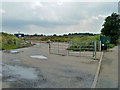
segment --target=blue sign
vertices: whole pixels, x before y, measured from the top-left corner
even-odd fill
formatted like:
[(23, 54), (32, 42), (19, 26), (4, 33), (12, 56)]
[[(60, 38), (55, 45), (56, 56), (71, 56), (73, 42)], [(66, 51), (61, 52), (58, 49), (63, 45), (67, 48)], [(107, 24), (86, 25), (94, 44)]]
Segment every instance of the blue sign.
[(109, 45), (111, 40), (110, 41), (110, 37), (106, 36), (100, 36), (101, 44), (105, 44), (103, 45), (105, 46)]
[(15, 33), (16, 37), (20, 38), (24, 38), (24, 34), (16, 34)]

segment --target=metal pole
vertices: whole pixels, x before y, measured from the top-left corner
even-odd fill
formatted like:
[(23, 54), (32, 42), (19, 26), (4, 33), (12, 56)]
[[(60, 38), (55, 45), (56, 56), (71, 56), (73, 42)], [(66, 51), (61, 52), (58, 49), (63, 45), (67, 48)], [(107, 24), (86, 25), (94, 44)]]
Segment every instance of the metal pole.
[(100, 52), (101, 50), (101, 40), (100, 42)]
[[(68, 49), (70, 48), (70, 42), (68, 42)], [(68, 56), (69, 54), (69, 50), (66, 51), (68, 51)]]
[(49, 42), (49, 53), (52, 53), (50, 52), (51, 46), (50, 47), (51, 43), (50, 45), (51, 42)]
[(58, 55), (59, 53), (59, 41), (58, 43)]
[(94, 56), (94, 42), (92, 40), (93, 46), (93, 58)]
[(18, 42), (16, 38), (16, 46), (18, 46)]
[(80, 49), (79, 54), (81, 57), (81, 46), (80, 44)]
[(94, 43), (94, 56), (96, 59), (96, 40)]

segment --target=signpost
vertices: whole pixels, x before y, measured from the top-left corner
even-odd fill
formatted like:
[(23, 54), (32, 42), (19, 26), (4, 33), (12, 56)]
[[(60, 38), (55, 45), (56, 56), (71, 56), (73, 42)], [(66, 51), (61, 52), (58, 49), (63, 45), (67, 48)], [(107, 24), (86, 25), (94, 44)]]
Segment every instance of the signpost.
[(107, 45), (109, 45), (111, 40), (110, 41), (110, 37), (106, 36), (100, 36), (101, 46), (101, 50), (107, 50)]
[[(13, 34), (17, 37), (15, 38), (24, 38), (24, 34), (22, 34), (19, 32), (18, 34)], [(18, 46), (20, 42), (16, 39), (16, 46)]]
[(96, 40), (94, 43), (94, 56), (96, 60)]
[(24, 34), (22, 34), (18, 33), (20, 34), (15, 34), (17, 38), (24, 38)]

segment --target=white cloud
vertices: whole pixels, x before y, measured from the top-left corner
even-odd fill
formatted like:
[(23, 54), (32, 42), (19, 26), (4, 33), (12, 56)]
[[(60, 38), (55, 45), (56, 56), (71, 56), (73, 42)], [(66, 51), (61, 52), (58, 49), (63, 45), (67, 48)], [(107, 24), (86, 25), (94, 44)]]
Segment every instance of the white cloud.
[[(95, 32), (97, 33), (100, 29), (102, 25), (102, 21), (104, 21), (105, 15), (107, 15), (116, 10), (117, 9), (110, 9), (108, 10), (104, 8), (110, 8), (116, 5), (116, 4), (111, 5), (112, 3), (105, 4), (101, 3), (68, 3), (60, 1), (58, 2), (43, 2), (35, 1), (37, 2), (21, 3), (13, 3), (3, 4), (4, 8), (8, 14), (7, 15), (5, 14), (3, 18), (6, 19), (10, 20), (15, 19), (15, 20), (19, 19), (18, 21), (19, 23), (17, 24), (24, 28), (21, 30), (25, 30), (34, 33), (35, 30), (35, 32), (50, 33), (58, 33), (77, 32), (84, 32), (88, 31)], [(12, 27), (19, 27), (14, 24), (11, 24)], [(4, 11), (1, 12), (5, 13)], [(6, 23), (5, 25), (7, 26)], [(92, 4), (92, 6), (90, 5)], [(8, 26), (10, 26), (9, 24)]]
[(39, 27), (38, 26), (31, 24), (32, 25), (27, 25), (26, 27), (31, 30), (31, 29), (35, 29)]
[(99, 14), (98, 16), (92, 16), (91, 19), (96, 20), (100, 20), (98, 19), (102, 18), (104, 19), (108, 16), (104, 15)]
[(107, 16), (103, 15), (100, 14), (96, 16), (92, 16), (86, 19), (82, 20), (81, 19), (80, 25), (76, 26), (82, 29), (84, 29), (83, 32), (84, 32), (84, 30), (87, 32), (87, 31), (96, 33), (100, 33), (101, 27), (102, 29), (103, 20), (99, 18), (104, 18)]
[(0, 14), (2, 14), (6, 13), (6, 11), (2, 9), (0, 9)]
[(57, 5), (61, 5), (59, 6), (63, 5), (63, 2), (57, 2)]
[(99, 14), (101, 15), (98, 15), (98, 17), (105, 18), (107, 16), (103, 15)]
[(91, 19), (93, 20), (97, 20), (100, 19), (96, 16), (92, 16)]
[(89, 22), (93, 22), (95, 20), (100, 20), (98, 19), (103, 18), (103, 20), (106, 16), (107, 18), (107, 16), (99, 14), (98, 16), (93, 16), (88, 19), (84, 20), (83, 19), (83, 23)]
[(36, 15), (38, 13), (34, 12), (33, 11), (33, 15)]
[(89, 23), (89, 24), (94, 22), (94, 20), (99, 20), (98, 16), (92, 16), (88, 18), (81, 21), (83, 25), (83, 26)]
[(37, 1), (35, 2), (33, 2), (31, 6), (32, 9), (36, 9), (43, 6), (41, 3), (42, 2)]
[[(119, 2), (119, 0), (62, 0), (64, 3), (65, 2)], [(2, 0), (2, 2), (34, 2), (36, 0)], [(37, 1), (46, 2), (56, 2), (56, 1), (56, 0), (37, 0)], [(61, 0), (57, 0), (57, 1), (59, 1), (61, 1)]]
[(25, 8), (35, 10), (41, 7), (43, 7), (43, 5), (40, 1), (36, 1), (34, 2), (24, 2), (23, 5)]

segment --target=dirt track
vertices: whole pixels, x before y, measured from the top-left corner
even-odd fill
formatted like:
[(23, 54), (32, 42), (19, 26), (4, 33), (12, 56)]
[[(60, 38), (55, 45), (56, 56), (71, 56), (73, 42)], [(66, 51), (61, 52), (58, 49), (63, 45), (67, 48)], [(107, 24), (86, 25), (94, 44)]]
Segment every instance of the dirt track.
[[(92, 84), (97, 68), (98, 62), (98, 60), (93, 60), (93, 58), (91, 57), (83, 57), (67, 56), (63, 56), (59, 55), (49, 54), (48, 49), (48, 44), (44, 43), (40, 44), (42, 45), (36, 45), (32, 47), (19, 49), (24, 52), (21, 52), (17, 54), (4, 53), (4, 51), (2, 55), (3, 65), (3, 88), (44, 88), (90, 88)], [(49, 59), (38, 59), (29, 57), (35, 55), (42, 55), (47, 57)], [(100, 55), (99, 53), (98, 57)]]

